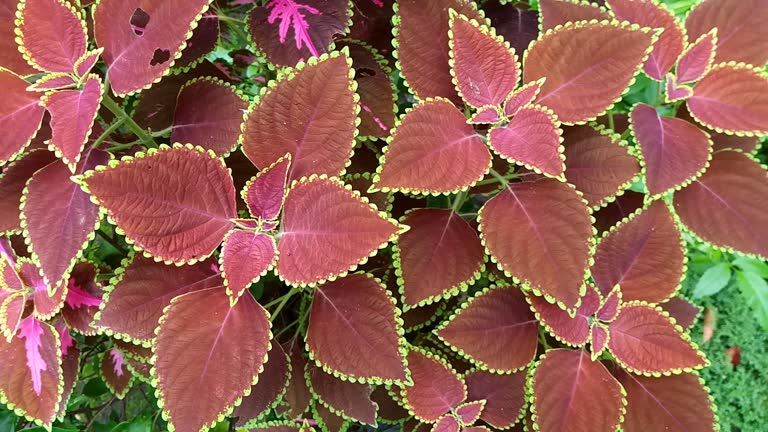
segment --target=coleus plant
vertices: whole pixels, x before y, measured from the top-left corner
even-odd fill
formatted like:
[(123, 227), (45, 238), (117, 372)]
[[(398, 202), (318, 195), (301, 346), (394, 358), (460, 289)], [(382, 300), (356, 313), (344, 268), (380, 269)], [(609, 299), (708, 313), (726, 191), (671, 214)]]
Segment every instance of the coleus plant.
[[(689, 12), (683, 24), (656, 0), (607, 0), (601, 5), (574, 0), (539, 0), (538, 11), (498, 3), (457, 0), (272, 0), (251, 6), (242, 1), (210, 10), (210, 1), (123, 1), (9, 0), (0, 31), (17, 36), (12, 45), (0, 45), (0, 75), (7, 93), (0, 106), (7, 137), (0, 148), (0, 253), (0, 359), (0, 400), (21, 415), (48, 428), (67, 415), (67, 402), (93, 352), (96, 369), (117, 399), (134, 389), (152, 386), (168, 430), (204, 431), (223, 421), (247, 431), (344, 430), (354, 424), (399, 423), (404, 429), (449, 432), (517, 428), (551, 431), (717, 430), (717, 419), (708, 392), (696, 371), (709, 363), (687, 333), (700, 310), (678, 293), (686, 268), (685, 233), (728, 251), (765, 258), (768, 176), (753, 154), (768, 129), (768, 45), (764, 1), (706, 0)], [(221, 45), (245, 49), (252, 61), (267, 61), (254, 81), (206, 60), (210, 51)], [(634, 98), (637, 74), (659, 91), (651, 99)], [(411, 94), (399, 94), (390, 64), (399, 72)]]

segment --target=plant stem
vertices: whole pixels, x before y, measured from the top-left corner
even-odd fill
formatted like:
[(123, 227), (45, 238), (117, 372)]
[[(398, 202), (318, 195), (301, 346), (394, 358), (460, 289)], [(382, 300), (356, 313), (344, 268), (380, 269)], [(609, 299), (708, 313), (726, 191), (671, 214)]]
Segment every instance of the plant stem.
[(99, 229), (98, 234), (114, 248), (123, 255), (128, 255), (128, 251), (124, 249), (122, 245), (119, 244), (115, 238), (111, 237), (104, 232), (103, 230)]
[(508, 180), (503, 177), (503, 176), (493, 169), (490, 169), (490, 174), (500, 183), (506, 188), (508, 187)]
[(151, 134), (142, 128), (124, 111), (122, 107), (118, 104), (107, 94), (103, 97), (103, 105), (113, 113), (117, 117), (118, 121), (124, 122), (127, 129), (128, 129), (138, 137), (142, 143), (149, 147), (156, 148), (158, 147)]
[(300, 292), (300, 288), (292, 287), (289, 292), (278, 299), (266, 305), (265, 308), (269, 307), (276, 302), (279, 302), (277, 306), (271, 314), (270, 321), (274, 321), (280, 312), (284, 307), (287, 303), (290, 298), (297, 293)]
[(452, 211), (453, 213), (457, 213), (465, 201), (467, 197), (467, 191), (462, 191), (458, 193), (454, 199), (452, 206)]
[(608, 116), (609, 128), (613, 131), (615, 127), (614, 120), (613, 111), (611, 110), (608, 111)]
[(115, 131), (124, 123), (124, 119), (120, 118), (112, 124), (96, 139), (92, 145), (92, 148), (98, 148), (99, 145), (104, 142), (105, 139), (109, 137), (109, 135)]

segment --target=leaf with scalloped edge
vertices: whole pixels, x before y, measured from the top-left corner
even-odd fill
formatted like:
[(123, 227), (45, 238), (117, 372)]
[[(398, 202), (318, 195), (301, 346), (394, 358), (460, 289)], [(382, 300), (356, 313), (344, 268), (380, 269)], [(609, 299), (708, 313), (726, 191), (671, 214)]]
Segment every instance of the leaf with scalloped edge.
[(494, 106), (486, 106), (478, 109), (478, 111), (471, 116), (467, 121), (467, 123), (472, 124), (492, 124), (497, 123), (501, 121), (501, 116), (500, 118), (498, 107)]
[(768, 216), (766, 199), (768, 195), (768, 176), (759, 163), (740, 152), (726, 150), (716, 152), (706, 173), (686, 188), (674, 194), (673, 201), (675, 212), (686, 227), (702, 239), (714, 245), (760, 256), (768, 259), (768, 232), (760, 227), (766, 226)]
[(74, 67), (75, 67), (74, 71), (77, 76), (81, 78), (87, 76), (96, 64), (100, 58), (103, 51), (102, 47), (94, 50), (87, 52), (80, 57), (75, 63)]
[(287, 418), (297, 418), (308, 409), (312, 397), (304, 373), (307, 363), (303, 356), (304, 352), (303, 344), (297, 338), (293, 338), (288, 342), (283, 345), (284, 350), (288, 356), (291, 366), (292, 371), (285, 394), (283, 398), (287, 407), (286, 414)]
[(480, 415), (480, 419), (497, 429), (507, 429), (516, 423), (521, 415), (526, 404), (525, 388), (526, 382), (526, 370), (510, 374), (495, 374), (480, 370), (468, 372), (464, 377), (468, 391), (467, 401), (474, 401), (485, 400), (485, 406)]
[(67, 284), (61, 284), (57, 287), (51, 287), (46, 284), (38, 266), (29, 258), (20, 258), (17, 260), (16, 269), (25, 288), (29, 290), (29, 295), (34, 307), (34, 316), (40, 320), (48, 320), (58, 313), (64, 305), (67, 288)]
[(561, 133), (559, 123), (553, 113), (544, 107), (536, 106), (532, 106), (519, 109), (508, 124), (491, 129), (488, 136), (488, 143), (494, 152), (511, 163), (517, 164), (552, 177), (561, 177), (565, 169)]
[(387, 424), (402, 424), (402, 422), (410, 416), (406, 408), (402, 407), (398, 401), (399, 400), (395, 394), (384, 386), (377, 386), (371, 394), (371, 399), (377, 406), (377, 417), (378, 421)]
[(222, 160), (207, 152), (188, 146), (176, 145), (172, 148), (165, 146), (112, 164), (107, 168), (85, 173), (80, 182), (125, 234), (127, 240), (157, 259), (170, 263), (193, 263), (209, 256), (218, 246), (234, 224), (231, 219), (236, 217), (235, 189), (229, 172)]
[[(256, 302), (248, 292), (234, 306), (230, 307), (229, 297), (223, 287), (215, 287), (181, 295), (173, 299), (161, 318), (157, 333), (157, 341), (154, 349), (154, 368), (152, 373), (157, 381), (157, 394), (172, 430), (184, 431), (199, 430), (213, 426), (224, 416), (228, 415), (255, 382), (266, 361), (271, 339), (270, 322), (266, 310)], [(204, 398), (200, 397), (199, 389), (218, 389), (207, 393)], [(184, 368), (178, 367), (178, 359), (184, 359)]]
[(467, 395), (466, 385), (445, 360), (434, 354), (412, 348), (407, 355), (407, 359), (412, 378), (413, 385), (402, 388), (401, 392), (404, 402), (414, 416), (418, 419), (425, 422), (434, 422), (465, 400)]
[(312, 390), (327, 407), (336, 414), (372, 426), (376, 426), (376, 404), (369, 399), (372, 391), (371, 385), (360, 383), (355, 383), (337, 378), (330, 374), (324, 372), (321, 368), (308, 364), (307, 369), (307, 377)]
[(458, 432), (461, 430), (461, 426), (458, 420), (454, 416), (449, 413), (444, 415), (439, 419), (437, 421), (431, 429), (431, 432)]
[(87, 38), (85, 22), (75, 8), (66, 1), (62, 0), (21, 0), (19, 4), (19, 9), (17, 13), (17, 40), (26, 60), (34, 67), (45, 72), (54, 72), (73, 73), (75, 63), (85, 52), (87, 48)]
[(45, 110), (39, 103), (41, 95), (27, 90), (28, 84), (24, 79), (13, 72), (4, 68), (0, 67), (0, 86), (3, 90), (4, 97), (0, 99), (0, 128), (7, 134), (4, 138), (2, 147), (0, 147), (0, 166), (13, 159), (30, 143), (40, 128)]
[(589, 430), (602, 431), (613, 431), (619, 427), (626, 402), (621, 385), (611, 375), (602, 363), (590, 359), (587, 351), (579, 350), (555, 349), (549, 351), (543, 356), (531, 376), (533, 421), (535, 430), (546, 432), (564, 432)]
[(556, 113), (560, 121), (568, 124), (581, 123), (595, 118), (612, 106), (630, 85), (635, 74), (645, 60), (654, 40), (654, 33), (646, 29), (636, 29), (624, 24), (581, 22), (550, 31), (539, 38), (527, 51), (523, 61), (524, 83), (547, 77), (536, 102), (550, 108)]
[(33, 149), (26, 153), (18, 159), (5, 166), (0, 176), (0, 233), (16, 233), (21, 232), (21, 214), (20, 205), (26, 182), (39, 170), (56, 160), (55, 154), (44, 149)]
[(526, 297), (538, 319), (554, 337), (568, 344), (576, 346), (584, 345), (589, 339), (591, 318), (599, 308), (601, 300), (597, 290), (592, 285), (588, 285), (585, 296), (581, 298), (581, 305), (576, 309), (575, 316), (571, 317), (568, 313), (557, 305), (549, 302), (543, 298), (527, 292)]
[(597, 324), (593, 324), (590, 330), (590, 341), (591, 359), (594, 361), (598, 359), (606, 349), (609, 338), (609, 334), (607, 328), (602, 325)]
[[(99, 207), (91, 201), (89, 196), (74, 182), (70, 180), (71, 173), (69, 168), (61, 162), (55, 162), (38, 171), (27, 184), (24, 191), (21, 208), (22, 225), (29, 248), (39, 265), (47, 285), (51, 289), (63, 283), (77, 258), (90, 241), (101, 219)], [(110, 154), (100, 150), (90, 150), (79, 163), (75, 172), (78, 174), (109, 162)]]
[(484, 289), (465, 304), (443, 324), (435, 330), (437, 336), (455, 350), (482, 368), (497, 372), (512, 372), (528, 365), (534, 358), (538, 345), (538, 322), (528, 306), (520, 289), (513, 286)]
[(689, 40), (695, 40), (712, 29), (717, 27), (718, 35), (715, 63), (729, 61), (746, 62), (757, 66), (761, 66), (768, 62), (768, 28), (762, 24), (768, 19), (768, 8), (764, 0), (704, 0), (692, 9), (687, 16), (685, 24)]
[(215, 78), (201, 78), (187, 83), (179, 92), (176, 105), (173, 128), (171, 134), (171, 142), (190, 143), (197, 146), (212, 150), (219, 156), (223, 156), (229, 153), (236, 147), (244, 114), (248, 107), (248, 101), (234, 88)]
[(310, 285), (343, 275), (365, 261), (398, 235), (404, 229), (396, 222), (388, 218), (336, 179), (314, 176), (295, 183), (287, 194), (282, 219), (282, 230), (278, 242), (280, 257), (277, 264), (277, 273), (287, 283), (301, 286)]
[(693, 95), (686, 102), (689, 111), (696, 121), (719, 132), (725, 131), (741, 135), (752, 136), (768, 133), (768, 75), (758, 69), (753, 69), (750, 65), (718, 64), (711, 69), (693, 88)]
[(451, 73), (459, 95), (470, 105), (477, 107), (488, 105), (500, 105), (517, 86), (520, 76), (520, 66), (514, 51), (504, 39), (496, 35), (495, 30), (454, 12), (449, 19), (450, 57)]
[(107, 386), (117, 399), (123, 399), (130, 389), (133, 377), (133, 375), (129, 370), (125, 361), (124, 355), (120, 349), (114, 348), (104, 352), (101, 362), (100, 371), (102, 377)]
[(346, 54), (335, 53), (318, 59), (314, 58), (284, 75), (276, 82), (270, 84), (252, 109), (243, 127), (242, 140), (244, 153), (258, 169), (264, 169), (287, 153), (291, 153), (292, 161), (289, 178), (294, 180), (313, 174), (335, 176), (342, 174), (351, 156), (356, 130), (357, 98), (353, 90), (352, 71)]
[(613, 229), (599, 242), (595, 254), (595, 261), (591, 269), (592, 276), (602, 294), (606, 297), (616, 285), (620, 285), (624, 301), (640, 300), (656, 303), (664, 301), (672, 296), (679, 287), (684, 274), (685, 252), (681, 235), (669, 210), (664, 202), (659, 200)]
[[(588, 208), (574, 188), (553, 179), (539, 179), (534, 181), (519, 183), (510, 183), (506, 189), (490, 200), (481, 208), (479, 216), (481, 237), (487, 250), (503, 271), (510, 274), (527, 286), (554, 299), (568, 308), (574, 308), (578, 303), (584, 284), (584, 279), (587, 273), (593, 245), (591, 221)], [(525, 243), (525, 248), (517, 247)]]
[(540, 29), (544, 31), (552, 29), (559, 25), (563, 25), (569, 22), (587, 21), (594, 20), (602, 21), (611, 19), (611, 15), (602, 7), (596, 4), (588, 1), (576, 0), (539, 0), (539, 9)]
[(0, 7), (0, 65), (21, 75), (25, 75), (36, 74), (38, 71), (30, 66), (24, 58), (15, 39), (15, 27), (16, 13), (19, 0), (5, 0)]
[(594, 225), (598, 232), (602, 234), (615, 225), (624, 218), (629, 216), (636, 211), (643, 207), (646, 194), (627, 190), (620, 195), (616, 196), (614, 200), (593, 214), (595, 221)]
[(488, 17), (499, 35), (503, 36), (518, 53), (523, 53), (528, 47), (531, 41), (535, 40), (539, 34), (538, 23), (539, 12), (535, 10), (526, 9), (527, 6), (522, 4), (517, 7), (507, 4), (503, 1), (490, 1), (484, 3), (481, 8), (487, 18)]
[[(409, 231), (401, 235), (397, 243), (399, 260), (395, 263), (399, 267), (398, 282), (401, 288), (404, 305), (411, 307), (436, 301), (442, 298), (458, 294), (460, 290), (464, 289), (478, 277), (484, 266), (485, 255), (476, 230), (457, 214), (448, 209), (415, 209), (407, 214), (402, 220), (403, 224), (410, 227)], [(430, 273), (430, 277), (423, 276)]]
[(220, 38), (220, 21), (218, 15), (212, 11), (208, 11), (202, 15), (185, 46), (181, 53), (181, 57), (175, 62), (174, 67), (175, 71), (187, 69), (192, 67), (204, 59), (212, 51), (216, 48)]
[(334, 411), (319, 401), (317, 401), (312, 407), (313, 418), (316, 420), (318, 426), (322, 431), (329, 432), (343, 432), (348, 429), (350, 424), (344, 417), (333, 412)]
[(618, 286), (603, 298), (601, 305), (595, 316), (598, 320), (609, 323), (615, 319), (620, 309), (623, 298), (622, 292)]
[(405, 191), (415, 193), (451, 193), (468, 188), (485, 176), (491, 164), (491, 155), (480, 138), (466, 121), (465, 115), (446, 99), (439, 98), (427, 100), (416, 106), (404, 116), (390, 138), (374, 182), (376, 188), (385, 191)]
[(472, 426), (480, 417), (484, 409), (486, 402), (485, 400), (476, 400), (478, 401), (465, 402), (455, 408), (455, 413), (463, 426)]
[(75, 88), (78, 84), (70, 74), (62, 73), (51, 73), (44, 76), (27, 87), (27, 91), (46, 92), (50, 90), (57, 90)]
[(8, 340), (16, 334), (22, 321), (23, 316), (27, 303), (28, 298), (26, 294), (22, 292), (5, 293), (0, 291), (0, 331), (5, 339)]
[(230, 232), (225, 238), (220, 257), (220, 265), (230, 299), (233, 305), (251, 284), (255, 283), (272, 268), (277, 259), (277, 246), (273, 237), (267, 234), (236, 229)]
[(71, 335), (66, 325), (63, 321), (58, 321), (54, 326), (59, 335), (60, 345), (60, 349), (62, 360), (61, 366), (62, 370), (62, 384), (63, 390), (56, 416), (61, 419), (65, 415), (69, 399), (77, 382), (78, 374), (80, 367), (80, 358), (81, 352), (76, 341)]
[(614, 374), (625, 390), (628, 404), (621, 430), (628, 432), (642, 432), (652, 430), (685, 430), (707, 432), (719, 431), (712, 401), (701, 379), (696, 374), (684, 374), (661, 377), (648, 377), (631, 374), (616, 368)]
[(168, 306), (173, 298), (191, 292), (223, 285), (222, 275), (212, 267), (215, 262), (212, 258), (193, 265), (177, 266), (169, 266), (138, 254), (133, 254), (116, 272), (116, 277), (106, 289), (104, 301), (96, 318), (95, 326), (111, 335), (148, 346), (155, 338), (155, 329), (164, 309)]
[(237, 425), (241, 426), (263, 415), (279, 401), (286, 390), (289, 382), (289, 378), (292, 373), (301, 375), (303, 371), (292, 371), (287, 355), (279, 343), (271, 343), (271, 348), (268, 353), (268, 359), (264, 366), (264, 370), (259, 375), (257, 383), (251, 387), (250, 394), (244, 397), (241, 404), (234, 410), (232, 416), (238, 418)]
[(247, 182), (241, 194), (243, 201), (245, 201), (252, 217), (262, 220), (272, 220), (277, 218), (284, 204), (290, 164), (292, 158), (290, 153), (285, 154), (270, 165), (260, 171), (257, 175)]
[(18, 334), (9, 342), (0, 337), (0, 361), (5, 367), (0, 368), (0, 393), (3, 402), (19, 411), (29, 420), (50, 428), (55, 417), (63, 390), (61, 364), (59, 335), (55, 329), (47, 324), (36, 320), (33, 316), (28, 316), (22, 323)]
[(668, 73), (666, 78), (665, 89), (666, 89), (665, 100), (668, 103), (685, 100), (689, 98), (693, 95), (693, 90), (690, 86), (682, 84), (677, 83), (674, 74)]
[(510, 117), (515, 115), (524, 107), (532, 103), (538, 95), (545, 80), (545, 78), (541, 78), (538, 80), (530, 82), (522, 86), (510, 94), (504, 101), (504, 115)]
[(707, 73), (713, 64), (716, 52), (717, 40), (717, 27), (702, 35), (692, 43), (687, 46), (686, 49), (677, 61), (675, 74), (678, 82), (682, 84), (691, 83), (699, 80)]
[(197, 22), (207, 9), (211, 0), (166, 1), (157, 3), (148, 4), (143, 0), (101, 0), (93, 7), (94, 35), (98, 46), (105, 48), (102, 57), (107, 67), (107, 76), (114, 93), (119, 96), (131, 94), (148, 87), (168, 73), (192, 34), (192, 29), (197, 26)]
[(623, 305), (617, 317), (609, 326), (608, 348), (623, 368), (635, 373), (652, 374), (661, 374), (678, 373), (684, 370), (697, 369), (708, 365), (708, 361), (692, 342), (682, 332), (682, 328), (675, 325), (661, 309), (638, 302), (631, 302)]
[(446, 97), (457, 103), (461, 102), (452, 81), (449, 62), (449, 9), (453, 9), (459, 14), (479, 22), (485, 22), (473, 3), (466, 0), (399, 0), (396, 5), (394, 44), (397, 50), (396, 54), (401, 75), (405, 78), (409, 87), (419, 100), (424, 100), (433, 97)]
[(90, 262), (85, 261), (77, 264), (72, 269), (68, 283), (68, 287), (62, 314), (67, 327), (85, 335), (95, 335), (96, 331), (92, 325), (96, 314), (99, 310), (102, 302), (103, 292), (101, 285), (97, 280), (98, 272), (96, 265)]
[(330, 373), (362, 382), (406, 382), (407, 378), (402, 335), (403, 331), (399, 315), (395, 303), (386, 290), (376, 279), (364, 274), (354, 274), (316, 287), (311, 308), (306, 337), (308, 351), (317, 364)]
[(696, 305), (684, 297), (676, 296), (663, 303), (658, 305), (667, 312), (671, 317), (675, 319), (677, 324), (688, 330), (695, 322), (702, 310), (700, 306)]

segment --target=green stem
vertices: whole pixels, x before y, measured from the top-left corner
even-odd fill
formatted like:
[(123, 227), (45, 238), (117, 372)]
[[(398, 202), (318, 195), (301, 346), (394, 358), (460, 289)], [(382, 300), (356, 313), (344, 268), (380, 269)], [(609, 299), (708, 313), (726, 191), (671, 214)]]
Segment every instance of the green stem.
[(96, 232), (114, 248), (123, 255), (128, 255), (128, 251), (121, 245), (119, 243), (116, 238), (111, 237), (106, 233), (100, 229)]
[(467, 191), (462, 191), (458, 193), (454, 199), (452, 206), (452, 212), (457, 214), (459, 210), (464, 203), (467, 197)]
[(170, 126), (166, 128), (156, 132), (152, 132), (150, 135), (154, 137), (160, 137), (164, 135), (169, 134), (172, 132), (173, 126)]
[(613, 112), (614, 111), (610, 110), (609, 109), (608, 114), (609, 127), (612, 131), (616, 129), (615, 128)]
[(115, 131), (124, 123), (125, 119), (118, 119), (105, 130), (93, 143), (92, 148), (96, 148), (110, 135)]
[(508, 180), (503, 177), (503, 176), (493, 169), (490, 169), (490, 174), (500, 183), (506, 188), (508, 187)]
[(158, 146), (151, 134), (142, 128), (126, 113), (122, 107), (118, 104), (107, 94), (103, 99), (103, 105), (113, 113), (117, 117), (118, 121), (124, 122), (126, 127), (140, 139), (142, 143), (149, 147), (157, 148)]
[(289, 292), (278, 299), (266, 305), (265, 308), (267, 308), (276, 302), (279, 302), (276, 308), (271, 312), (271, 316), (270, 321), (274, 321), (278, 315), (280, 311), (284, 308), (290, 298), (297, 293), (300, 292), (300, 288), (292, 287)]

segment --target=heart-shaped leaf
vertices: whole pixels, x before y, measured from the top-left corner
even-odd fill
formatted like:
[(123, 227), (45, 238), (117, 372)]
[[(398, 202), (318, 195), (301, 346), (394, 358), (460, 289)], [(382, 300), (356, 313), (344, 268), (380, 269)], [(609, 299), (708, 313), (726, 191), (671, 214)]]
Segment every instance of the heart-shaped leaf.
[(459, 418), (461, 425), (472, 425), (479, 419), (484, 409), (486, 401), (484, 400), (477, 400), (479, 401), (466, 402), (456, 407), (455, 412), (456, 416)]
[(507, 429), (516, 423), (523, 413), (526, 403), (525, 385), (526, 377), (526, 371), (521, 371), (511, 374), (495, 374), (485, 371), (478, 370), (467, 373), (464, 377), (468, 391), (467, 400), (472, 401), (486, 400), (485, 406), (479, 418), (496, 429)]
[(426, 422), (434, 422), (465, 400), (467, 395), (466, 385), (445, 360), (434, 354), (416, 349), (411, 349), (407, 356), (408, 366), (411, 372), (413, 385), (402, 388), (403, 401), (414, 416), (419, 420)]
[(376, 406), (370, 399), (372, 389), (370, 385), (342, 380), (322, 371), (319, 367), (309, 365), (307, 370), (308, 380), (314, 393), (318, 396), (325, 406), (330, 408), (335, 414), (376, 427)]
[(287, 154), (259, 172), (255, 177), (248, 181), (241, 194), (248, 207), (250, 214), (255, 218), (266, 221), (276, 219), (279, 215), (284, 203), (289, 170), (291, 162), (291, 156), (288, 152)]
[(685, 24), (689, 40), (695, 40), (717, 27), (718, 35), (715, 63), (730, 61), (743, 62), (757, 66), (761, 66), (768, 62), (768, 29), (761, 24), (768, 18), (768, 12), (761, 0), (704, 0), (697, 5), (687, 16)]
[(220, 264), (230, 300), (234, 304), (247, 289), (252, 284), (256, 282), (272, 268), (277, 259), (277, 246), (272, 236), (262, 233), (235, 229), (225, 238), (220, 257)]
[(17, 26), (18, 42), (26, 60), (34, 67), (45, 72), (54, 72), (71, 73), (75, 71), (74, 63), (85, 53), (87, 46), (87, 37), (85, 21), (81, 17), (79, 12), (69, 3), (56, 0), (24, 0), (19, 2)]
[(45, 110), (40, 104), (40, 94), (26, 90), (29, 84), (22, 78), (11, 71), (0, 67), (0, 88), (3, 88), (4, 97), (0, 99), (0, 128), (6, 132), (3, 145), (0, 149), (0, 165), (15, 158), (30, 142), (40, 128)]
[(587, 21), (594, 20), (600, 21), (607, 20), (611, 18), (610, 14), (602, 7), (588, 1), (556, 0), (539, 0), (539, 17), (541, 30), (546, 31), (554, 28), (559, 25), (564, 25), (569, 22)]
[(56, 160), (55, 155), (43, 149), (35, 149), (26, 153), (18, 159), (8, 164), (0, 175), (0, 232), (6, 234), (21, 233), (21, 216), (20, 205), (26, 182), (39, 170)]
[(576, 309), (575, 316), (571, 317), (568, 312), (540, 297), (535, 296), (529, 293), (526, 297), (541, 324), (558, 340), (573, 346), (583, 346), (589, 339), (590, 325), (593, 316), (600, 306), (601, 300), (597, 290), (593, 286), (588, 285), (586, 295), (582, 297), (580, 306)]
[(684, 84), (694, 82), (700, 79), (710, 70), (715, 58), (717, 42), (717, 30), (716, 28), (702, 35), (686, 48), (685, 52), (678, 59), (675, 73), (678, 82)]
[(257, 383), (251, 387), (250, 394), (243, 398), (241, 405), (234, 410), (233, 416), (238, 418), (237, 425), (243, 425), (265, 414), (269, 409), (274, 407), (286, 392), (290, 375), (294, 374), (303, 375), (303, 370), (294, 371), (292, 370), (287, 356), (279, 343), (272, 343), (264, 369), (259, 375)]

